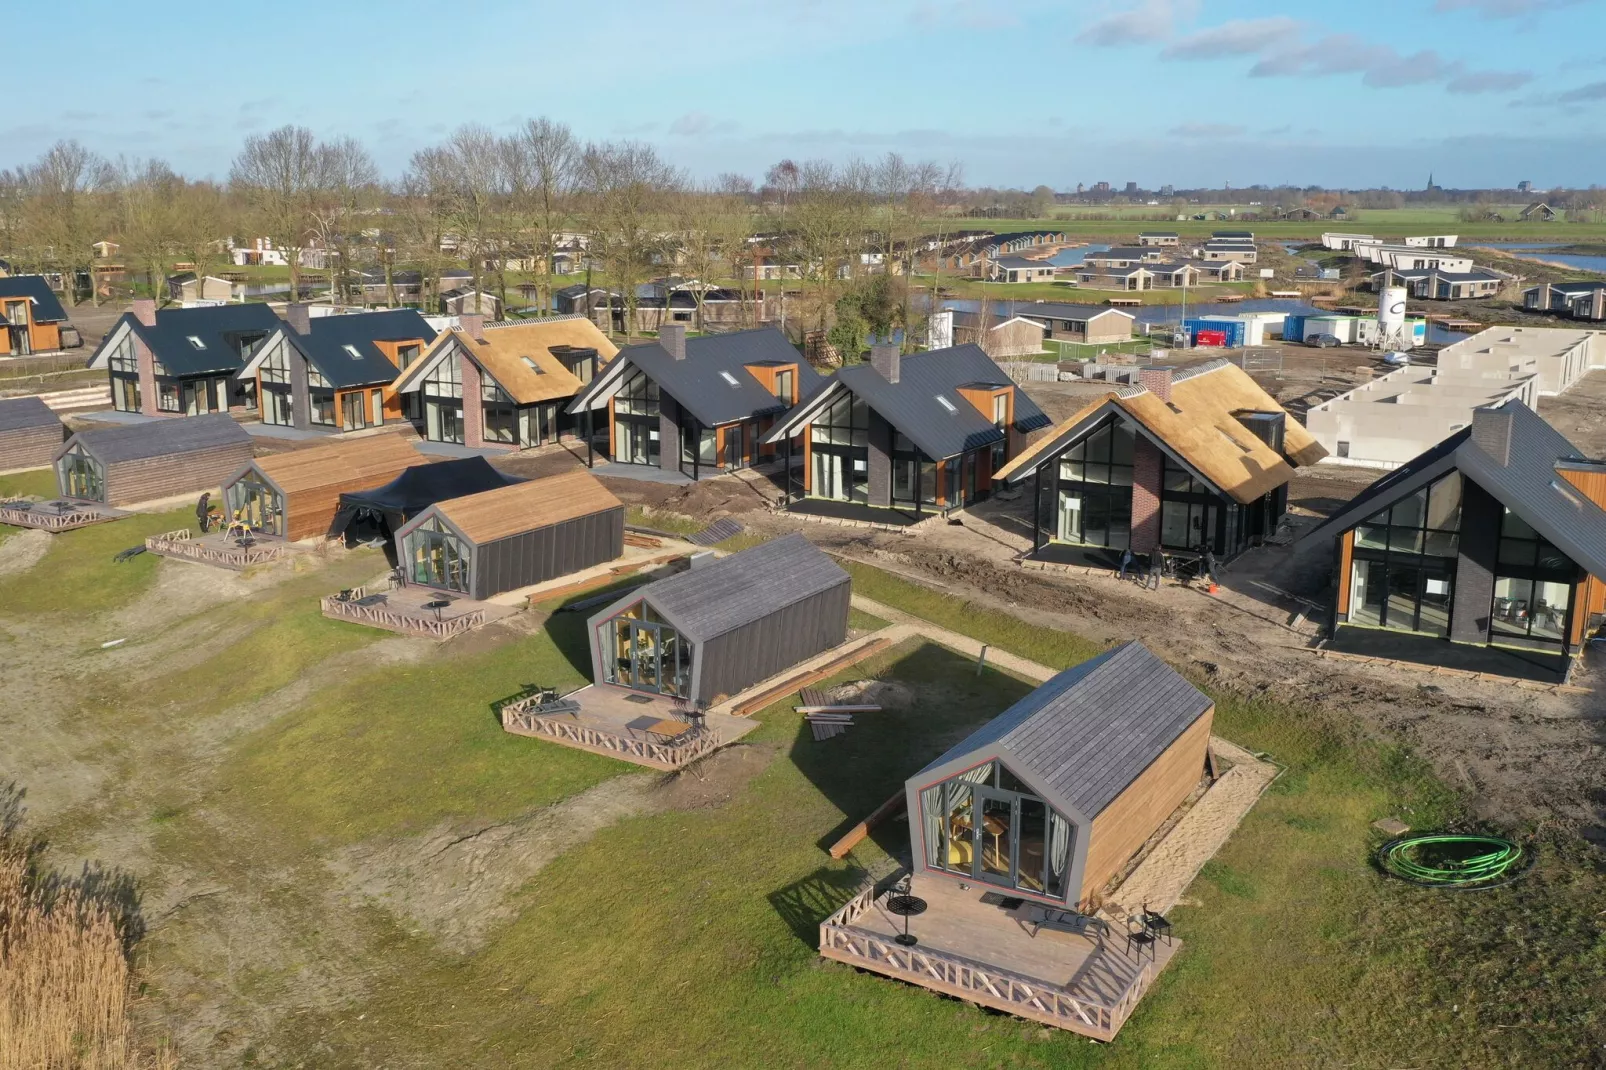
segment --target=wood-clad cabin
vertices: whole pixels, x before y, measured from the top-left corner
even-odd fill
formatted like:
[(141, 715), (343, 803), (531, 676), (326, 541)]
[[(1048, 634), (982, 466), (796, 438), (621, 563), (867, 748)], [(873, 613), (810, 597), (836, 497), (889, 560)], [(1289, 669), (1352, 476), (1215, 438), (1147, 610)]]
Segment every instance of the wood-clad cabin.
[(35, 274), (0, 277), (0, 351), (15, 357), (58, 350), (63, 347), (62, 330), (68, 325), (66, 312), (44, 276)]
[(646, 585), (615, 602), (588, 620), (594, 681), (708, 704), (719, 695), (731, 695), (846, 641), (851, 579), (836, 563), (799, 534), (791, 534)]
[(906, 793), (915, 873), (999, 887), (1018, 897), (1089, 910), (1097, 894), (1203, 780), (1214, 709), (1213, 701), (1135, 640), (1058, 674), (906, 781)]
[(66, 428), (60, 418), (37, 396), (0, 399), (0, 473), (47, 466), (52, 463), (66, 436)]
[(340, 441), (255, 459), (233, 474), (222, 487), (228, 519), (244, 521), (260, 534), (295, 541), (329, 534), (332, 527), (342, 492), (359, 490), (391, 481), (422, 457), (403, 436), (388, 433)]
[(116, 506), (156, 500), (216, 488), (252, 458), (252, 437), (228, 415), (219, 413), (191, 418), (85, 430), (73, 435), (54, 455), (57, 482), (62, 496)]
[(400, 562), (407, 568), (407, 582), (460, 593), (477, 600), (584, 570), (622, 556), (625, 515), (624, 504), (588, 472), (577, 471), (437, 502), (417, 515), (397, 532)]

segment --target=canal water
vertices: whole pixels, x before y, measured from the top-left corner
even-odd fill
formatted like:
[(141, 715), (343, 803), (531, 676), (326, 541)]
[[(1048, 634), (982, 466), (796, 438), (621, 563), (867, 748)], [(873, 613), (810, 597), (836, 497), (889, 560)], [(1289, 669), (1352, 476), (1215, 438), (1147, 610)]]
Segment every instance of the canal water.
[(1606, 274), (1606, 256), (1555, 253), (1548, 250), (1564, 247), (1567, 243), (1526, 243), (1470, 242), (1469, 246), (1475, 245), (1501, 250), (1516, 258), (1540, 261), (1567, 266), (1576, 270)]

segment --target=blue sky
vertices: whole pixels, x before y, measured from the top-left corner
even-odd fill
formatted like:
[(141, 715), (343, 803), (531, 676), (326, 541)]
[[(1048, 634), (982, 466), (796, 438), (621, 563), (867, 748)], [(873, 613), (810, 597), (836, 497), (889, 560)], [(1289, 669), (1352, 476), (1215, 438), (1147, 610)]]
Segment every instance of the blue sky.
[(108, 156), (162, 157), (186, 173), (222, 177), (245, 135), (288, 122), (363, 139), (387, 174), (401, 173), (411, 152), (468, 120), (502, 130), (538, 114), (566, 121), (583, 137), (644, 139), (699, 177), (733, 170), (757, 177), (776, 159), (902, 154), (961, 164), (968, 184), (1071, 187), (1081, 182), (1199, 185), (1282, 183), (1420, 188), (1431, 170), (1442, 186), (1585, 185), (1606, 181), (1606, 3), (1601, 0), (1351, 0), (1322, 3), (1254, 0), (823, 0), (558, 4), (523, 0), (335, 0), (157, 6), (85, 0), (18, 6), (6, 19), (8, 48), (9, 81), (30, 103), (0, 135), (0, 167), (16, 166), (61, 137), (75, 137)]

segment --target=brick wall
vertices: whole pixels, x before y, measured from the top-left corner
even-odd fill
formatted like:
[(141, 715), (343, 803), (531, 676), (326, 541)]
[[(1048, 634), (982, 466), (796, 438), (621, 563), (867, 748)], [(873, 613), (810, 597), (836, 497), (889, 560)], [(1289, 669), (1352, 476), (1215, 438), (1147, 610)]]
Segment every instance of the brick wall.
[(461, 364), (464, 445), (471, 448), (480, 448), (484, 446), (482, 386), (480, 369), (470, 360), (463, 358)]
[(1163, 456), (1157, 447), (1145, 437), (1138, 435), (1134, 442), (1132, 504), (1132, 525), (1131, 548), (1135, 554), (1153, 553), (1160, 548), (1160, 492), (1162, 484)]

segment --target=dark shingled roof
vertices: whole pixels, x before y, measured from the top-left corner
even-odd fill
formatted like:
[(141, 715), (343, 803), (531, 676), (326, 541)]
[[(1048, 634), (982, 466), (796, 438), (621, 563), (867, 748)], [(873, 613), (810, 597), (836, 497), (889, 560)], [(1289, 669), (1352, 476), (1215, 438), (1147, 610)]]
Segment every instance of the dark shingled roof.
[(1006, 303), (1010, 315), (1016, 315), (1036, 319), (1053, 319), (1077, 321), (1087, 321), (1102, 315), (1113, 314), (1130, 320), (1136, 318), (1132, 313), (1108, 306), (1046, 302)]
[[(287, 325), (282, 331), (335, 389), (393, 382), (399, 370), (374, 343), (378, 341), (401, 341), (419, 338), (426, 347), (437, 334), (415, 309), (396, 309), (317, 317), (310, 320), (308, 333), (303, 336)], [(354, 357), (343, 348), (352, 345), (360, 356)]]
[[(677, 360), (656, 342), (624, 348), (608, 368), (635, 366), (706, 426), (714, 426), (785, 410), (788, 406), (746, 371), (745, 365), (767, 363), (797, 364), (796, 385), (799, 397), (808, 397), (823, 380), (777, 328), (756, 329), (685, 339), (686, 358)], [(616, 380), (614, 374), (593, 380), (593, 388), (579, 394), (569, 411), (581, 411), (597, 391)], [(733, 386), (721, 373), (727, 373), (737, 382)]]
[(643, 597), (692, 642), (706, 642), (850, 580), (847, 573), (800, 534), (793, 533), (647, 585), (630, 597)]
[(37, 396), (25, 396), (0, 400), (0, 431), (8, 431), (39, 427), (60, 426), (63, 421)]
[[(1606, 577), (1606, 512), (1568, 484), (1556, 471), (1557, 462), (1583, 459), (1577, 448), (1521, 401), (1511, 400), (1498, 406), (1474, 411), (1474, 424), (1457, 432), (1373, 484), (1335, 514), (1303, 536), (1302, 540), (1337, 536), (1454, 468), (1493, 496), (1591, 574)], [(1507, 414), (1511, 421), (1508, 457), (1503, 464), (1480, 444), (1475, 435), (1479, 419)]]
[(33, 319), (37, 322), (51, 322), (66, 321), (67, 315), (59, 300), (42, 275), (18, 275), (0, 278), (0, 298), (11, 298), (24, 297), (29, 298), (33, 305)]
[[(240, 371), (244, 365), (240, 352), (239, 336), (247, 334), (267, 336), (284, 323), (265, 303), (247, 303), (187, 308), (170, 308), (157, 310), (155, 326), (144, 326), (129, 312), (119, 319), (119, 325), (127, 323), (171, 375), (183, 376)], [(115, 327), (102, 343), (102, 349), (118, 334)], [(204, 348), (196, 348), (190, 337), (198, 338)], [(90, 365), (100, 358), (101, 349), (97, 349)]]
[(109, 464), (194, 452), (251, 442), (250, 435), (231, 417), (221, 412), (199, 416), (165, 419), (131, 425), (97, 428), (79, 432), (70, 439), (64, 450), (80, 444), (96, 459)]
[[(868, 363), (841, 368), (835, 378), (868, 404), (930, 458), (937, 461), (1002, 440), (1003, 435), (990, 420), (958, 394), (958, 388), (979, 384), (1009, 386), (1012, 381), (977, 344), (966, 345), (901, 356), (899, 384), (890, 383)], [(1015, 389), (1014, 427), (1023, 434), (1049, 425), (1049, 419), (1022, 389)], [(940, 394), (953, 406), (952, 412), (938, 400)]]
[(1129, 641), (1099, 656), (1059, 673), (927, 766), (917, 777), (970, 754), (994, 750), (1011, 770), (1034, 776), (1092, 821), (1213, 705), (1212, 700), (1137, 641)]

